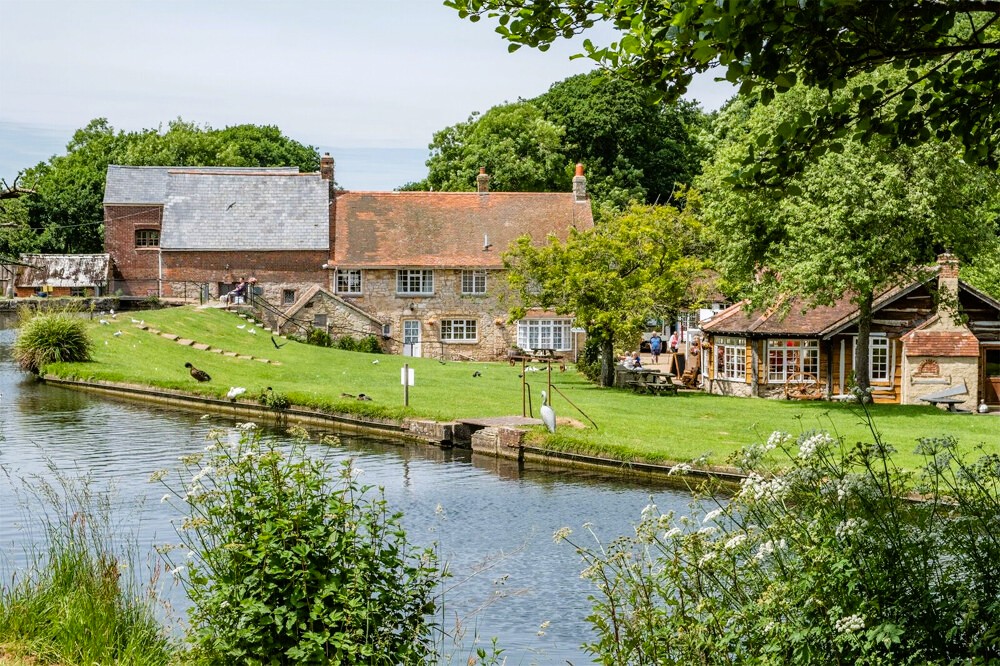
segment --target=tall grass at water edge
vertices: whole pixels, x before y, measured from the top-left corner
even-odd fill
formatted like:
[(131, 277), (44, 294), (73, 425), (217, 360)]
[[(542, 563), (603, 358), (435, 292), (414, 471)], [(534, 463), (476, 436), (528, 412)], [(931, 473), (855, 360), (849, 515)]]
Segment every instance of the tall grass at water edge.
[(34, 529), (23, 538), (26, 565), (13, 571), (9, 555), (0, 560), (0, 571), (3, 575), (0, 590), (0, 663), (48, 663), (64, 665), (118, 664), (140, 666), (170, 664), (177, 650), (157, 616), (155, 586), (160, 568), (153, 566), (145, 590), (134, 575), (138, 565), (137, 550), (127, 539), (123, 541), (113, 518), (111, 494), (94, 489), (91, 478), (73, 480), (50, 467), (54, 481), (38, 477), (16, 478), (4, 469), (5, 477), (18, 488), (27, 529)]

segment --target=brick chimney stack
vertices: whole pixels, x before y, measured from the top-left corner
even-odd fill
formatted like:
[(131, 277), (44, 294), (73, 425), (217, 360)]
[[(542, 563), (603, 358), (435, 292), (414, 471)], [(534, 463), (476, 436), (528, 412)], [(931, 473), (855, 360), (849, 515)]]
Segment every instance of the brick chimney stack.
[(572, 182), (573, 188), (574, 199), (576, 203), (582, 203), (587, 201), (586, 186), (586, 179), (584, 175), (584, 165), (581, 163), (577, 163), (576, 168), (575, 175)]
[(950, 320), (957, 320), (959, 316), (958, 300), (959, 278), (959, 259), (952, 254), (946, 252), (937, 256), (938, 272), (938, 312), (941, 317)]
[(489, 186), (490, 176), (486, 172), (486, 168), (481, 166), (477, 178), (477, 191), (482, 194), (489, 192)]
[(334, 179), (334, 160), (328, 151), (321, 157), (320, 164), (320, 174), (323, 179), (332, 182)]

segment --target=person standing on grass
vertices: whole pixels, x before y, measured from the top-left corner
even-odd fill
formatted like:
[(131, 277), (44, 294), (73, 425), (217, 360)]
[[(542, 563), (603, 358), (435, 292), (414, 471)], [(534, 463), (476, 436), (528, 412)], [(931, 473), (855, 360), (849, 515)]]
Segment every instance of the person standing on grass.
[(652, 363), (654, 364), (658, 363), (658, 359), (660, 354), (662, 344), (662, 340), (658, 332), (654, 332), (653, 336), (649, 339), (650, 350), (652, 357)]

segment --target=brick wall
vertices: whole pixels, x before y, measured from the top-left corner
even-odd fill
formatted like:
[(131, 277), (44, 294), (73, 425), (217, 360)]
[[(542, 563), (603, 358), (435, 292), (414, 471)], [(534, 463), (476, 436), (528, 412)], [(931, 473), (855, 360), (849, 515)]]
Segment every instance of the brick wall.
[(156, 293), (156, 281), (158, 277), (159, 248), (135, 248), (135, 234), (138, 229), (161, 230), (162, 206), (134, 206), (108, 205), (104, 208), (105, 226), (105, 251), (111, 256), (112, 290), (119, 290), (128, 295), (148, 294), (151, 289)]
[(262, 297), (277, 306), (281, 306), (283, 289), (292, 289), (299, 293), (316, 284), (325, 286), (329, 272), (321, 268), (329, 254), (324, 250), (306, 251), (283, 250), (279, 251), (163, 251), (163, 295), (180, 297), (186, 288), (190, 292), (195, 285), (208, 284), (211, 298), (219, 297), (219, 283), (232, 284), (242, 278), (256, 277), (258, 287), (263, 290)]

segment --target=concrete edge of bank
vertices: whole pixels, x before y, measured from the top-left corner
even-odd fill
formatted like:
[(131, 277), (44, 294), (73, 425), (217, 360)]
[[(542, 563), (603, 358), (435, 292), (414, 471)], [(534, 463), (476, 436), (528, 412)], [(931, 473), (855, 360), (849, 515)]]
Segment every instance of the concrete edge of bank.
[(467, 448), (477, 454), (520, 462), (528, 461), (540, 464), (590, 470), (632, 477), (663, 478), (673, 475), (680, 486), (692, 478), (713, 479), (729, 483), (738, 483), (745, 476), (729, 470), (715, 469), (618, 460), (583, 454), (539, 448), (526, 444), (527, 430), (517, 426), (493, 426), (479, 427), (463, 421), (441, 422), (428, 419), (379, 420), (294, 407), (277, 412), (265, 406), (243, 401), (231, 401), (154, 387), (93, 380), (69, 379), (45, 374), (39, 379), (48, 384), (118, 398), (134, 400), (189, 409), (207, 410), (222, 415), (282, 423), (292, 421), (300, 424), (326, 426), (344, 432), (379, 435), (445, 447)]

